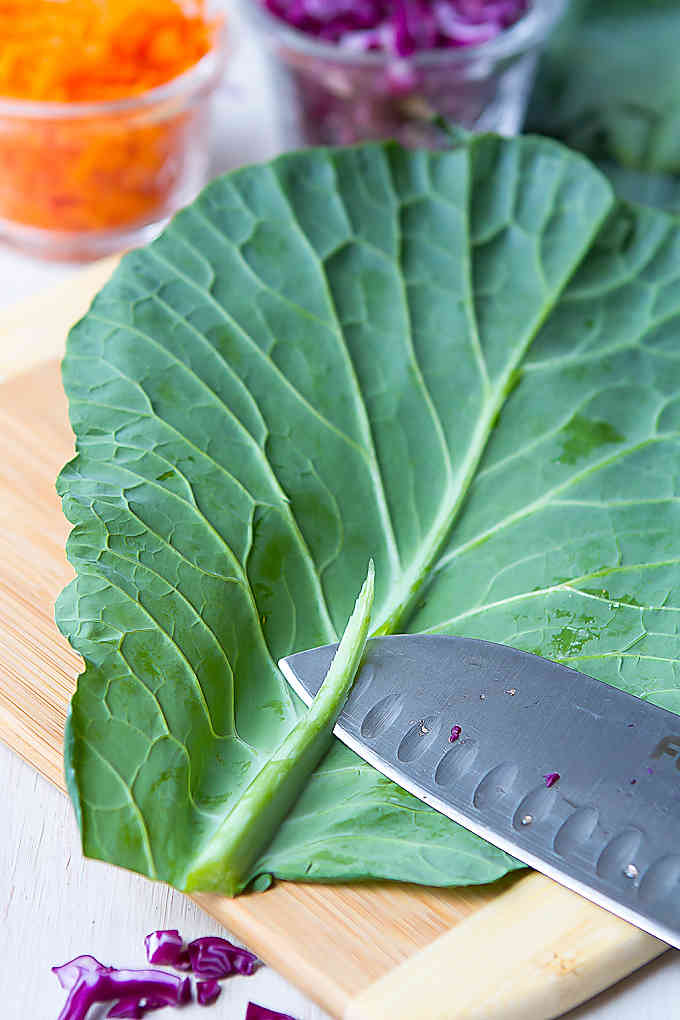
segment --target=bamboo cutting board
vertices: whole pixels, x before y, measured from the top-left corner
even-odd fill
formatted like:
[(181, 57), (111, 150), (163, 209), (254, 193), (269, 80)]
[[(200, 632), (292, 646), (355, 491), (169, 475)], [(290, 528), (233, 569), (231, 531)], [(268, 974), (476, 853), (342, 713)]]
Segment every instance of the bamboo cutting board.
[[(338, 886), (280, 884), (268, 892), (231, 900), (213, 895), (195, 896), (199, 904), (335, 1017), (364, 1020), (547, 1020), (586, 999), (664, 951), (667, 946), (535, 873), (483, 887), (444, 890), (384, 883)], [(56, 291), (13, 310), (0, 323), (0, 481), (0, 737), (58, 787), (64, 788), (61, 747), (67, 705), (82, 663), (57, 631), (53, 621), (53, 600), (73, 574), (63, 555), (68, 526), (61, 513), (54, 488), (55, 475), (74, 450), (58, 363), (69, 324), (78, 319), (114, 264), (109, 260), (78, 274)]]

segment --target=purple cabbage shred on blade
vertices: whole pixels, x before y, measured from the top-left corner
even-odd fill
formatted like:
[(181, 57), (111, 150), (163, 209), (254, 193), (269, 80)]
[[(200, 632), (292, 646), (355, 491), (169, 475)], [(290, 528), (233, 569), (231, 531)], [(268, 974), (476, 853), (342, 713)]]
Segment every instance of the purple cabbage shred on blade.
[(181, 978), (163, 971), (122, 969), (104, 966), (92, 957), (81, 956), (53, 970), (63, 987), (67, 988), (70, 994), (57, 1020), (85, 1020), (90, 1007), (98, 1003), (116, 1002), (129, 1012), (109, 1013), (110, 1016), (142, 1016), (139, 1010), (146, 1011), (168, 1005), (180, 1005), (191, 1000), (191, 986), (189, 978)]
[(556, 772), (549, 772), (543, 776), (545, 783), (546, 787), (551, 788), (560, 778), (560, 774)]
[(327, 42), (336, 43), (355, 52), (380, 50), (402, 58), (427, 50), (480, 45), (494, 38), (524, 15), (527, 9), (527, 0), (260, 0), (273, 15), (299, 30)]
[(210, 980), (198, 981), (196, 985), (197, 1000), (200, 1005), (205, 1006), (213, 1004), (217, 999), (221, 992), (221, 988), (217, 980), (209, 979)]
[(258, 961), (256, 956), (247, 950), (234, 945), (225, 939), (215, 936), (208, 936), (194, 940), (189, 944), (188, 951), (192, 970), (198, 977), (205, 978), (220, 979), (232, 974), (251, 975), (254, 971)]
[(160, 930), (149, 933), (145, 938), (146, 953), (148, 962), (155, 965), (170, 966), (182, 970), (189, 970), (191, 966), (188, 952), (178, 930)]
[(275, 1011), (249, 1001), (246, 1013), (245, 1020), (296, 1020), (290, 1015)]
[(451, 730), (449, 738), (449, 742), (453, 743), (458, 740), (461, 734), (462, 730), (460, 725), (454, 725)]

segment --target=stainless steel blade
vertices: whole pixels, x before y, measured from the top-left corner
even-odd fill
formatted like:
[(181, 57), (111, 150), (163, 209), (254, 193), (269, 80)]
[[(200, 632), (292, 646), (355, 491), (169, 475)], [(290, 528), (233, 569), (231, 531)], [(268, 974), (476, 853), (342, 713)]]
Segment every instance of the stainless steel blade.
[[(515, 857), (666, 942), (680, 948), (680, 717), (567, 667), (506, 646), (469, 638), (416, 635), (377, 638), (369, 641), (364, 662), (334, 733), (360, 756), (412, 794)], [(279, 665), (295, 691), (308, 705), (320, 686), (337, 646), (331, 645), (288, 656)], [(560, 779), (548, 788), (543, 776), (559, 772)], [(451, 728), (459, 726), (461, 735), (451, 743)]]

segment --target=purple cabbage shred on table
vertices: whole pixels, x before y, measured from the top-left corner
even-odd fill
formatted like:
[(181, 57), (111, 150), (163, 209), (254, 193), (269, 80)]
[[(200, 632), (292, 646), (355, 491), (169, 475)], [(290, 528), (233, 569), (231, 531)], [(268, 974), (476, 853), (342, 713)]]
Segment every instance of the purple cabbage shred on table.
[(188, 951), (192, 970), (198, 977), (217, 979), (225, 978), (231, 974), (251, 975), (254, 971), (258, 961), (256, 956), (247, 950), (234, 945), (225, 939), (215, 936), (208, 936), (194, 940), (189, 944)]
[(107, 1018), (114, 1018), (128, 1020), (141, 1020), (144, 1016), (146, 1011), (143, 999), (128, 998), (120, 1000), (112, 1006), (110, 1010), (106, 1013)]
[(460, 725), (454, 725), (450, 731), (449, 742), (453, 743), (457, 741), (461, 735), (462, 729)]
[(551, 788), (560, 778), (560, 774), (556, 772), (549, 772), (543, 776), (546, 787)]
[(217, 999), (221, 992), (221, 988), (217, 980), (211, 979), (210, 980), (198, 981), (196, 987), (197, 1000), (200, 1005), (205, 1006), (213, 1004)]
[(159, 930), (149, 933), (145, 938), (146, 955), (149, 963), (154, 965), (169, 966), (182, 970), (189, 970), (191, 966), (189, 955), (179, 931), (175, 930)]
[(82, 976), (91, 973), (95, 973), (103, 969), (103, 965), (93, 957), (88, 955), (81, 955), (62, 965), (50, 968), (57, 978), (62, 988), (70, 990)]
[(278, 1012), (249, 1001), (246, 1013), (245, 1020), (296, 1020), (291, 1015)]
[(169, 1004), (165, 1001), (157, 998), (145, 997), (139, 998), (131, 997), (120, 1000), (111, 1007), (107, 1014), (107, 1018), (125, 1018), (125, 1020), (137, 1020), (144, 1017), (147, 1013), (164, 1007)]
[[(91, 1005), (114, 1002), (106, 1016), (116, 1020), (138, 1020), (150, 1012), (168, 1006), (180, 1006), (192, 1000), (190, 977), (181, 977), (157, 970), (119, 969), (103, 965), (92, 956), (82, 955), (52, 969), (61, 985), (70, 994), (57, 1020), (86, 1020)], [(199, 979), (196, 983), (196, 998), (201, 1007), (213, 1004), (222, 992), (218, 980), (233, 974), (252, 975), (259, 961), (254, 954), (220, 937), (208, 936), (196, 939), (186, 947), (177, 929), (153, 931), (145, 939), (147, 958), (153, 964), (162, 963), (182, 969), (192, 969)], [(247, 1010), (247, 1020), (295, 1020), (289, 1016), (249, 1002)]]
[(517, 21), (527, 10), (527, 0), (262, 0), (269, 12), (298, 30), (322, 41), (337, 44), (355, 52), (383, 51), (398, 57), (408, 57), (417, 52), (443, 48), (457, 48), (482, 44), (494, 38)]
[(58, 1020), (85, 1020), (90, 1007), (98, 1003), (123, 1002), (123, 1012), (110, 1012), (109, 1016), (143, 1017), (144, 1012), (167, 1005), (180, 1005), (191, 1000), (191, 986), (189, 978), (182, 978), (164, 971), (121, 969), (105, 966), (91, 956), (81, 956), (53, 970), (61, 984), (69, 993)]

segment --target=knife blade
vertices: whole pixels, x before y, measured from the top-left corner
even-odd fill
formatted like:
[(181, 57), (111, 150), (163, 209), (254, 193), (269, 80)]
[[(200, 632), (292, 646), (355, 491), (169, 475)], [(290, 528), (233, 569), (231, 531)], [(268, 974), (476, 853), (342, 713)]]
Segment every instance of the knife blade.
[[(680, 949), (680, 717), (568, 667), (510, 647), (478, 639), (432, 635), (400, 635), (370, 639), (352, 691), (334, 729), (335, 735), (371, 765), (422, 801), (532, 867), (669, 944)], [(337, 646), (329, 645), (287, 656), (278, 663), (290, 686), (309, 705), (322, 683)]]

